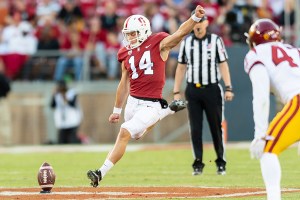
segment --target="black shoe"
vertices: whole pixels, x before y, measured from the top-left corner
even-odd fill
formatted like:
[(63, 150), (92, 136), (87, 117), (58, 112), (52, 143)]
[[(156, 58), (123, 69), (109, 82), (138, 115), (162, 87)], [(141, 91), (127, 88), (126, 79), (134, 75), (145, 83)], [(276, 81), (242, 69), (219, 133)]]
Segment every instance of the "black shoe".
[(199, 160), (196, 159), (193, 164), (192, 166), (194, 171), (192, 173), (193, 176), (200, 175), (202, 174), (204, 166), (206, 165), (204, 164)]
[(224, 165), (219, 165), (221, 166), (217, 166), (217, 174), (220, 175), (225, 175), (226, 173), (226, 169)]
[(102, 179), (102, 175), (100, 170), (96, 170), (94, 171), (90, 170), (87, 172), (87, 176), (91, 181), (91, 186), (96, 187), (97, 187), (99, 183)]
[(182, 100), (175, 100), (171, 102), (169, 106), (169, 108), (173, 111), (177, 112), (184, 109), (185, 107), (186, 109), (186, 106), (187, 102)]

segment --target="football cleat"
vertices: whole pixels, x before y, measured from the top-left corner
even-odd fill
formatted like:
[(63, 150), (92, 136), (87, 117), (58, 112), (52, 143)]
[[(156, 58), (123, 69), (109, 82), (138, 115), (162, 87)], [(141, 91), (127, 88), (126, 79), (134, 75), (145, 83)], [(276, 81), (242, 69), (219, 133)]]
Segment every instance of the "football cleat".
[(217, 174), (220, 175), (226, 175), (226, 170), (225, 166), (221, 165), (219, 166), (217, 166)]
[(186, 109), (187, 102), (182, 100), (173, 100), (169, 106), (169, 108), (173, 111), (177, 112), (184, 109), (185, 107)]
[(99, 183), (102, 179), (102, 175), (100, 170), (96, 170), (94, 171), (90, 170), (87, 172), (87, 176), (91, 181), (90, 185), (96, 188), (99, 184)]
[(203, 173), (203, 169), (205, 165), (205, 164), (200, 161), (201, 160), (196, 159), (193, 164), (192, 166), (193, 168), (192, 176), (193, 174), (193, 176), (200, 175)]

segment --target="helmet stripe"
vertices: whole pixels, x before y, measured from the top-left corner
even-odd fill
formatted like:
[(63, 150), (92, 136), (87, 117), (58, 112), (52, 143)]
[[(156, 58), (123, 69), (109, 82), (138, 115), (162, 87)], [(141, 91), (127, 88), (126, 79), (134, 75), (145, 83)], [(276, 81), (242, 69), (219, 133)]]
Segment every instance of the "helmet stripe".
[(129, 19), (133, 16), (129, 16), (131, 17), (127, 18), (126, 22), (125, 20), (125, 24), (124, 28), (127, 28), (128, 26)]

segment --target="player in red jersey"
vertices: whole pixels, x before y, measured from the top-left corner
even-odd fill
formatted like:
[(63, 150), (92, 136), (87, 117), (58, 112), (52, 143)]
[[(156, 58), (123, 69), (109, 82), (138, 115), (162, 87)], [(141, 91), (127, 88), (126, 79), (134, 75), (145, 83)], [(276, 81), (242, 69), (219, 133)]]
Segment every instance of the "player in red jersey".
[(174, 101), (168, 106), (167, 102), (162, 99), (162, 93), (165, 82), (165, 63), (168, 57), (170, 50), (176, 46), (182, 39), (192, 31), (195, 24), (198, 23), (205, 14), (205, 10), (201, 6), (197, 6), (195, 10), (195, 14), (182, 24), (176, 32), (171, 35), (163, 32), (152, 34), (149, 20), (141, 15), (133, 15), (127, 18), (124, 24), (122, 32), (124, 36), (124, 43), (125, 47), (121, 48), (118, 53), (118, 61), (121, 62), (122, 74), (120, 82), (117, 89), (116, 95), (115, 106), (112, 113), (109, 118), (110, 123), (116, 123), (119, 121), (123, 105), (127, 99), (125, 110), (125, 121), (121, 126), (119, 133), (114, 146), (101, 167), (95, 171), (89, 170), (86, 175), (90, 178), (92, 187), (97, 187), (99, 183), (109, 170), (121, 159), (125, 152), (128, 143), (131, 138), (138, 139), (144, 135), (147, 130), (154, 126), (156, 122), (168, 115), (185, 108), (185, 102), (180, 100)]

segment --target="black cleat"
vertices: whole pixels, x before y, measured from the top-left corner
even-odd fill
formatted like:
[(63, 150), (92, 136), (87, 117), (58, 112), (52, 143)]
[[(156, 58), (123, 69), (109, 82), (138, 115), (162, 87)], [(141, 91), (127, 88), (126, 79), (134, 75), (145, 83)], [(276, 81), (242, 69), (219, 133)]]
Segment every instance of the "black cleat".
[(96, 170), (94, 171), (90, 170), (87, 172), (87, 176), (91, 181), (90, 185), (96, 188), (99, 184), (99, 183), (102, 179), (101, 171), (100, 170)]
[(193, 166), (192, 164), (193, 170), (192, 174), (193, 176), (200, 175), (201, 175), (203, 171), (203, 169), (205, 165), (204, 163), (200, 162), (200, 160), (196, 159), (193, 164)]
[(182, 100), (173, 100), (169, 106), (169, 108), (173, 111), (177, 112), (184, 109), (185, 107), (186, 109), (186, 106), (187, 102)]
[(224, 165), (219, 165), (221, 166), (217, 166), (217, 174), (220, 175), (226, 175), (226, 169)]

